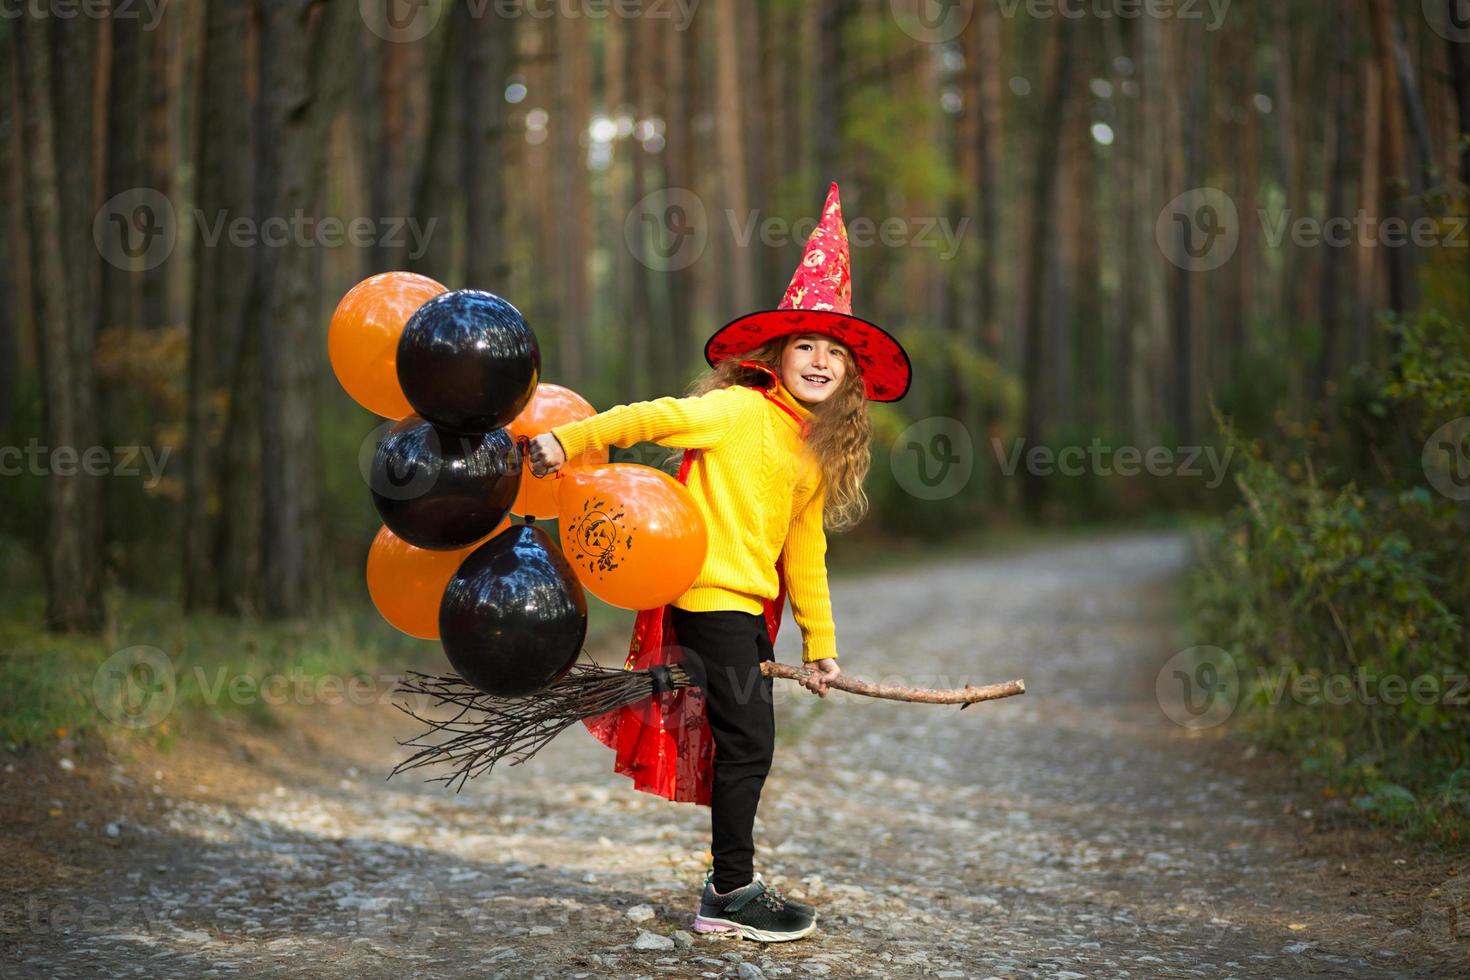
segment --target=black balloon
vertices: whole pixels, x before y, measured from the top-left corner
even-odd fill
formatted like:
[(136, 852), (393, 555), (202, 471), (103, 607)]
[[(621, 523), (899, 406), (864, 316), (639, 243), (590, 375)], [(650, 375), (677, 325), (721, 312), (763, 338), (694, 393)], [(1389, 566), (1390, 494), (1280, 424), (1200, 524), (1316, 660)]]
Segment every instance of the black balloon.
[(587, 605), (583, 589), (568, 562), (546, 532), (532, 524), (519, 524), (501, 532), (467, 556), (446, 588), (440, 607), (439, 625), (442, 645), (452, 666), (466, 681), (487, 694), (504, 697), (524, 696), (542, 689), (568, 672), (580, 653), (587, 631)]
[(505, 517), (518, 492), (523, 467), (513, 436), (501, 429), (483, 433), (462, 433), (440, 428), (413, 414), (394, 424), (375, 451), (369, 478), (374, 504), (385, 525), (400, 538), (420, 548), (443, 550), (465, 547), (490, 534)]
[(400, 337), (396, 353), (397, 375), (404, 394), (417, 413), (441, 426), (464, 431), (483, 431), (504, 427), (514, 420), (530, 399), (539, 381), (540, 357), (538, 341), (522, 315), (511, 303), (492, 293), (475, 290), (457, 290), (441, 294), (424, 303), (409, 319)]

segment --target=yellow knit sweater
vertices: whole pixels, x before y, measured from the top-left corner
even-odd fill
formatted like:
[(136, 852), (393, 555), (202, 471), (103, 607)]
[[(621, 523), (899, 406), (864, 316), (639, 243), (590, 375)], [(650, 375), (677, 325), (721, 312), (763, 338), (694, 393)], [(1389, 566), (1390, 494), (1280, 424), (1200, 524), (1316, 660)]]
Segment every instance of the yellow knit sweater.
[[(570, 460), (588, 451), (649, 441), (679, 448), (704, 450), (692, 465), (686, 483), (708, 526), (708, 555), (692, 586), (671, 604), (689, 611), (736, 610), (762, 615), (764, 599), (775, 599), (779, 586), (774, 566), (781, 555), (794, 618), (803, 634), (803, 662), (838, 656), (827, 578), (823, 507), (825, 495), (819, 464), (800, 435), (798, 422), (755, 389), (737, 385), (686, 398), (667, 397), (615, 406), (594, 416), (551, 428)], [(772, 393), (805, 420), (811, 413), (780, 382)]]

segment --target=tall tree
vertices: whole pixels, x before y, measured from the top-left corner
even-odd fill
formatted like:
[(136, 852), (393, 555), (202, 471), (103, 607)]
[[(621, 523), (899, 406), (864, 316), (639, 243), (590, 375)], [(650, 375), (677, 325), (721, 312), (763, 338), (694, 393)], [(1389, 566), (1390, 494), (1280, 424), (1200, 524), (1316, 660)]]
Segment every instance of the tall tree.
[(554, 150), (552, 157), (552, 194), (557, 206), (552, 209), (555, 232), (556, 281), (559, 285), (557, 308), (561, 326), (558, 338), (561, 370), (568, 385), (579, 386), (587, 371), (586, 348), (592, 336), (586, 327), (590, 311), (587, 261), (591, 211), (590, 192), (586, 176), (586, 151), (580, 141), (588, 126), (591, 101), (591, 71), (586, 18), (578, 16), (554, 22), (552, 32), (555, 74), (554, 106), (548, 125)]
[[(721, 179), (722, 203), (734, 217), (732, 224), (743, 228), (753, 217), (748, 195), (749, 186), (744, 143), (745, 128), (738, 41), (739, 33), (736, 0), (715, 0), (716, 39), (716, 101), (715, 122)], [(729, 309), (747, 310), (754, 307), (753, 253), (759, 239), (752, 236), (745, 245), (729, 239), (728, 257)]]
[[(1027, 204), (1031, 218), (1022, 302), (1026, 319), (1024, 346), (1024, 378), (1026, 401), (1023, 433), (1027, 450), (1040, 444), (1045, 435), (1042, 347), (1046, 329), (1042, 304), (1042, 290), (1051, 229), (1064, 110), (1071, 69), (1073, 32), (1066, 18), (1058, 17), (1051, 19), (1045, 46), (1042, 94), (1044, 102), (1039, 122), (1038, 139)], [(1031, 517), (1039, 516), (1044, 503), (1046, 481), (1035, 467), (1027, 467), (1024, 482), (1026, 508)]]
[[(1394, 15), (1389, 0), (1365, 0), (1368, 6), (1380, 90), (1379, 105), (1381, 124), (1381, 154), (1379, 162), (1379, 214), (1381, 220), (1404, 219), (1403, 193), (1410, 177), (1405, 135), (1400, 75), (1397, 66)], [(1407, 247), (1384, 248), (1384, 262), (1387, 274), (1388, 304), (1395, 312), (1407, 309), (1411, 302), (1410, 259)]]
[[(254, 328), (247, 329), (253, 253), (224, 233), (215, 238), (196, 239), (190, 304), (184, 483), (182, 602), (187, 610), (215, 606), (232, 611), (238, 598), (253, 591), (244, 568), (255, 568), (259, 534), (245, 533), (238, 547), (251, 553), (247, 560), (231, 559), (237, 534), (258, 526), (258, 494), (241, 493), (252, 485), (244, 474), (258, 471), (258, 442), (241, 428), (247, 404), (254, 418), (248, 391), (235, 387), (233, 365), (252, 367), (256, 340)], [(254, 138), (250, 112), (256, 31), (249, 4), (211, 2), (205, 11), (202, 82), (196, 120), (196, 202), (207, 228), (223, 230), (230, 222), (252, 216)], [(225, 405), (235, 408), (235, 425), (226, 430), (231, 438), (221, 440)], [(222, 513), (234, 530), (221, 541), (216, 521)]]
[[(260, 324), (261, 428), (263, 491), (263, 605), (269, 615), (295, 615), (315, 610), (324, 598), (321, 511), (321, 464), (316, 427), (316, 383), (320, 366), (320, 248), (292, 253), (288, 259), (283, 248), (266, 248), (262, 273), (267, 312)], [(330, 125), (351, 74), (351, 64), (331, 55), (346, 48), (357, 13), (353, 5), (317, 3), (291, 7), (268, 3), (263, 10), (261, 117), (262, 176), (271, 192), (273, 216), (318, 215)]]
[(515, 57), (518, 18), (491, 16), (489, 12), (470, 19), (464, 37), (464, 122), (461, 130), (464, 142), (461, 151), (462, 182), (466, 197), (466, 280), (493, 291), (508, 289), (509, 259), (505, 219), (507, 184), (506, 81)]
[[(19, 333), (22, 305), (28, 305), (20, 295), (20, 284), (30, 281), (15, 268), (25, 249), (15, 247), (25, 220), (24, 214), (17, 215), (15, 208), (8, 207), (0, 211), (0, 293), (14, 300), (0, 305), (0, 432), (9, 432), (14, 413), (19, 373)], [(19, 141), (16, 137), (20, 122), (18, 115), (19, 100), (16, 81), (15, 22), (7, 18), (0, 22), (0, 148), (0, 189), (12, 202), (23, 199), (14, 190), (19, 184), (16, 173), (20, 168)]]
[[(19, 21), (19, 75), (26, 150), (24, 157), (30, 242), (34, 257), (33, 300), (40, 340), (45, 436), (51, 451), (46, 486), (47, 520), (43, 561), (47, 587), (46, 621), (50, 630), (98, 632), (103, 626), (100, 491), (99, 480), (78, 462), (97, 443), (94, 405), (97, 257), (91, 241), (91, 220), (81, 224), (80, 217), (93, 202), (93, 81), (96, 22), (53, 24), (53, 19), (25, 17)], [(85, 228), (87, 254), (79, 240), (78, 228)], [(65, 171), (59, 167), (63, 145), (67, 150)], [(67, 71), (54, 71), (58, 55)]]

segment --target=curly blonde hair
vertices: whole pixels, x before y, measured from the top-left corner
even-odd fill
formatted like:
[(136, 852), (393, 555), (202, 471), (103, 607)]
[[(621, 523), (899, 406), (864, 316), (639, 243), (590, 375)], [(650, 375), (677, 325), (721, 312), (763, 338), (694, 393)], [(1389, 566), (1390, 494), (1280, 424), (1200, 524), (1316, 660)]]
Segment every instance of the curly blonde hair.
[[(812, 408), (806, 441), (820, 467), (826, 492), (823, 514), (824, 528), (834, 532), (846, 530), (860, 522), (870, 507), (864, 484), (871, 463), (870, 448), (872, 433), (866, 390), (858, 361), (849, 357), (844, 375), (835, 392)], [(697, 396), (716, 389), (738, 384), (768, 388), (770, 379), (759, 370), (739, 364), (744, 360), (756, 361), (769, 367), (775, 377), (781, 378), (781, 363), (786, 346), (802, 334), (790, 334), (774, 338), (741, 356), (731, 356), (705, 371), (690, 384), (686, 395)]]

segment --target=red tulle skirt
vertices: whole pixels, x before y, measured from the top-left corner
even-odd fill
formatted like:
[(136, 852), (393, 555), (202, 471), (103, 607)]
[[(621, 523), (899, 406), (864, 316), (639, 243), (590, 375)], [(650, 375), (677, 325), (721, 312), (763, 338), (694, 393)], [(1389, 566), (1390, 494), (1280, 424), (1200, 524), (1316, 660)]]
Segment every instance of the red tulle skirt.
[[(714, 739), (706, 716), (703, 692), (698, 686), (692, 686), (656, 694), (627, 706), (583, 719), (588, 731), (616, 752), (614, 771), (631, 777), (635, 788), (674, 801), (709, 805), (713, 778)], [(672, 625), (671, 605), (638, 612), (625, 669), (645, 669), (652, 666), (680, 662), (685, 659)], [(764, 602), (766, 626), (773, 645), (779, 628), (786, 591), (782, 562), (775, 565), (780, 586), (776, 599)]]

